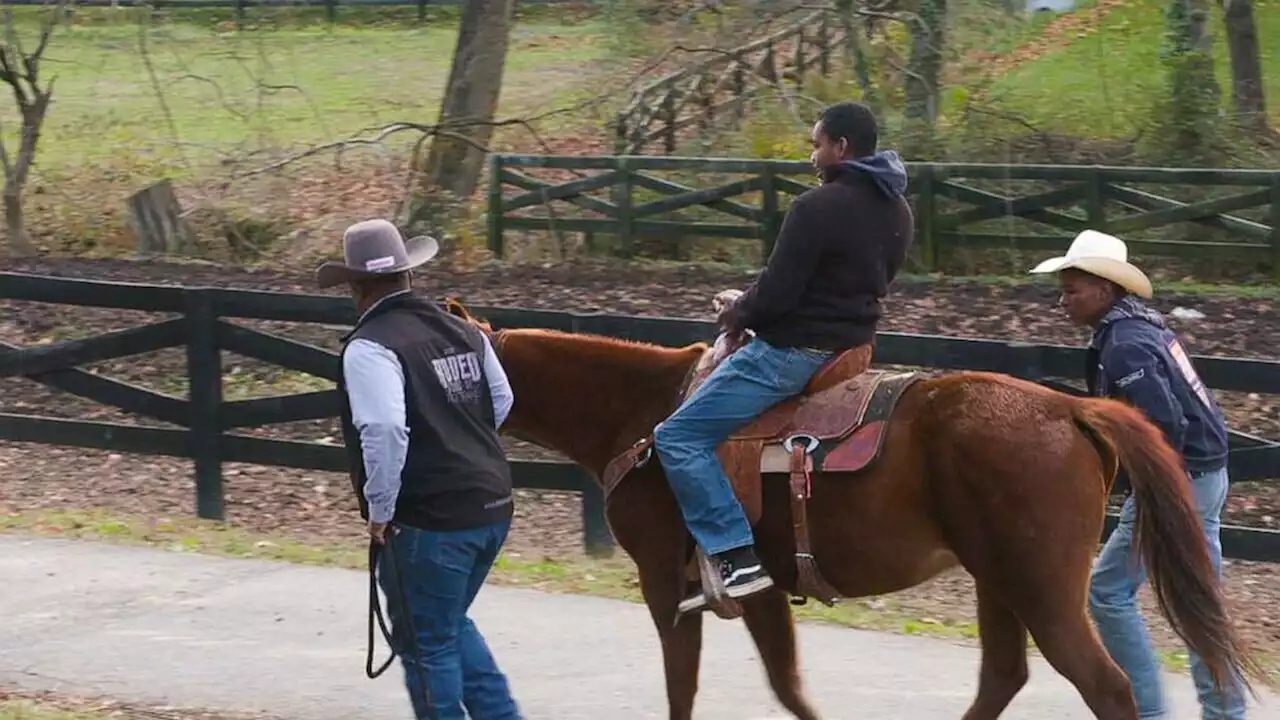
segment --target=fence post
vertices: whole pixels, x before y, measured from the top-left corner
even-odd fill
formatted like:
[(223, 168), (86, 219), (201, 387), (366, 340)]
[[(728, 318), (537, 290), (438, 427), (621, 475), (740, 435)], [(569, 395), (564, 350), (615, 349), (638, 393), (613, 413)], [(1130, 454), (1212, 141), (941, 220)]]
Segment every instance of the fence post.
[(1272, 261), (1271, 266), (1273, 278), (1280, 283), (1280, 172), (1272, 176), (1270, 218), (1271, 229), (1270, 238)]
[(920, 171), (920, 187), (916, 205), (916, 219), (917, 241), (921, 249), (921, 259), (926, 271), (933, 272), (938, 265), (938, 252), (935, 229), (936, 200), (935, 193), (935, 166), (931, 163), (916, 164)]
[(626, 154), (628, 150), (627, 146), (629, 141), (629, 125), (627, 116), (624, 112), (619, 112), (616, 118), (614, 128), (614, 155)]
[(630, 259), (634, 253), (632, 206), (633, 181), (626, 156), (616, 158), (616, 168), (619, 174), (619, 180), (615, 197), (618, 210), (620, 254), (623, 258)]
[(502, 193), (502, 174), (503, 164), (500, 154), (492, 153), (488, 156), (489, 172), (488, 201), (487, 236), (487, 243), (488, 250), (501, 260), (504, 256)]
[(1086, 208), (1088, 221), (1092, 229), (1101, 232), (1105, 232), (1105, 213), (1103, 179), (1101, 170), (1095, 165), (1091, 170), (1087, 198), (1087, 204)]
[(214, 308), (212, 291), (205, 289), (192, 289), (184, 292), (185, 318), (188, 325), (187, 364), (191, 425), (188, 432), (189, 450), (195, 465), (197, 514), (199, 518), (224, 520), (223, 487), (221, 470), (220, 407), (222, 399), (220, 354), (215, 333), (216, 312)]
[(775, 169), (771, 166), (766, 166), (762, 174), (763, 178), (762, 206), (763, 222), (763, 260), (767, 262), (773, 251), (780, 229), (780, 218), (778, 196), (775, 180)]
[(820, 72), (823, 77), (829, 77), (831, 70), (831, 34), (829, 22), (829, 15), (824, 14), (819, 29), (819, 44)]
[(663, 133), (665, 154), (669, 155), (675, 153), (677, 145), (677, 112), (674, 86), (668, 88), (663, 98), (661, 107), (664, 120), (666, 126)]
[(603, 491), (592, 475), (582, 468), (575, 467), (581, 478), (582, 515), (584, 548), (587, 554), (598, 557), (607, 557), (613, 555), (615, 547), (615, 541), (609, 528), (605, 515), (605, 503)]

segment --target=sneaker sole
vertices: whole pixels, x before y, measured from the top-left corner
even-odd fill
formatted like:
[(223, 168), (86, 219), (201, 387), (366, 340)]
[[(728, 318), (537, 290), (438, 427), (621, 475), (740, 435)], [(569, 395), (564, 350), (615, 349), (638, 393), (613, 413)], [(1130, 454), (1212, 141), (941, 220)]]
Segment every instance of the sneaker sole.
[[(744, 585), (737, 586), (727, 591), (728, 598), (739, 599), (771, 588), (775, 585), (770, 576), (766, 576)], [(700, 595), (682, 601), (678, 606), (678, 613), (684, 613), (708, 606), (704, 595)]]
[(735, 599), (739, 599), (769, 589), (775, 585), (771, 577), (766, 575), (751, 582), (741, 585), (736, 586), (727, 590), (728, 596)]

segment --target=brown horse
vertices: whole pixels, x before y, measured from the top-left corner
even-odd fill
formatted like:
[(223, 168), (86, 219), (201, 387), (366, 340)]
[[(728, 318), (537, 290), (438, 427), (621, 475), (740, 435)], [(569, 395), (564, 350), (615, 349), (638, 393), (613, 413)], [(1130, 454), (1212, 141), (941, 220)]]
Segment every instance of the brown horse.
[[(960, 563), (976, 581), (982, 659), (977, 694), (964, 719), (998, 718), (1027, 680), (1027, 633), (1055, 669), (1073, 683), (1096, 717), (1106, 720), (1136, 720), (1137, 714), (1128, 679), (1103, 648), (1086, 612), (1090, 566), (1103, 529), (1106, 501), (1120, 465), (1126, 468), (1138, 510), (1137, 536), (1163, 615), (1220, 680), (1232, 673), (1268, 682), (1236, 638), (1212, 567), (1181, 460), (1145, 416), (1119, 401), (1075, 397), (999, 373), (961, 372), (921, 379), (906, 388), (889, 414), (878, 457), (859, 473), (815, 473), (807, 516), (812, 552), (827, 582), (843, 597), (869, 596), (906, 590)], [(447, 309), (489, 332), (512, 384), (516, 400), (503, 432), (558, 451), (603, 478), (607, 466), (672, 412), (706, 344), (669, 348), (601, 337), (532, 329), (493, 330), (452, 300)], [(642, 592), (661, 640), (671, 720), (691, 719), (700, 659), (702, 615), (694, 613), (677, 622), (677, 605), (684, 596), (692, 541), (658, 461), (632, 469), (607, 496), (606, 515), (617, 541), (637, 565)], [(755, 529), (759, 553), (778, 587), (742, 603), (743, 616), (778, 700), (797, 718), (816, 720), (819, 716), (800, 688), (793, 621), (785, 592), (797, 590), (796, 540), (786, 479), (766, 474)]]

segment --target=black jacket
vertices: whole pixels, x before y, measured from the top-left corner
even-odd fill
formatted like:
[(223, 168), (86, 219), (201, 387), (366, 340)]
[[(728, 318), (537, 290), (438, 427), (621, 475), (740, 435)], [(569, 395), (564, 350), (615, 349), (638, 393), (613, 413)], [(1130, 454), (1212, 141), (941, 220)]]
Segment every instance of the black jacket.
[(849, 165), (828, 168), (823, 183), (795, 198), (765, 269), (739, 300), (725, 321), (733, 330), (750, 329), (769, 344), (781, 347), (802, 347), (838, 351), (872, 342), (882, 313), (881, 302), (904, 260), (914, 234), (913, 213), (901, 190), (907, 179), (900, 163), (892, 169), (896, 185), (890, 191), (883, 179), (862, 168)]

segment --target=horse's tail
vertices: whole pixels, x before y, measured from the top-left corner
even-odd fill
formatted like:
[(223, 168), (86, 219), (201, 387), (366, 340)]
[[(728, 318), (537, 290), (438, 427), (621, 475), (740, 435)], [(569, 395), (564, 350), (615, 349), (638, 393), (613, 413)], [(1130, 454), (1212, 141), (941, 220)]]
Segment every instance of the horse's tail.
[(1249, 676), (1268, 686), (1269, 678), (1236, 635), (1228, 613), (1222, 589), (1212, 565), (1192, 491), (1181, 459), (1156, 426), (1137, 410), (1116, 400), (1078, 397), (1074, 405), (1073, 416), (1094, 438), (1110, 447), (1127, 473), (1135, 505), (1135, 550), (1146, 564), (1160, 609), (1178, 635), (1202, 658), (1220, 692), (1229, 693), (1228, 685), (1234, 673), (1257, 699)]

